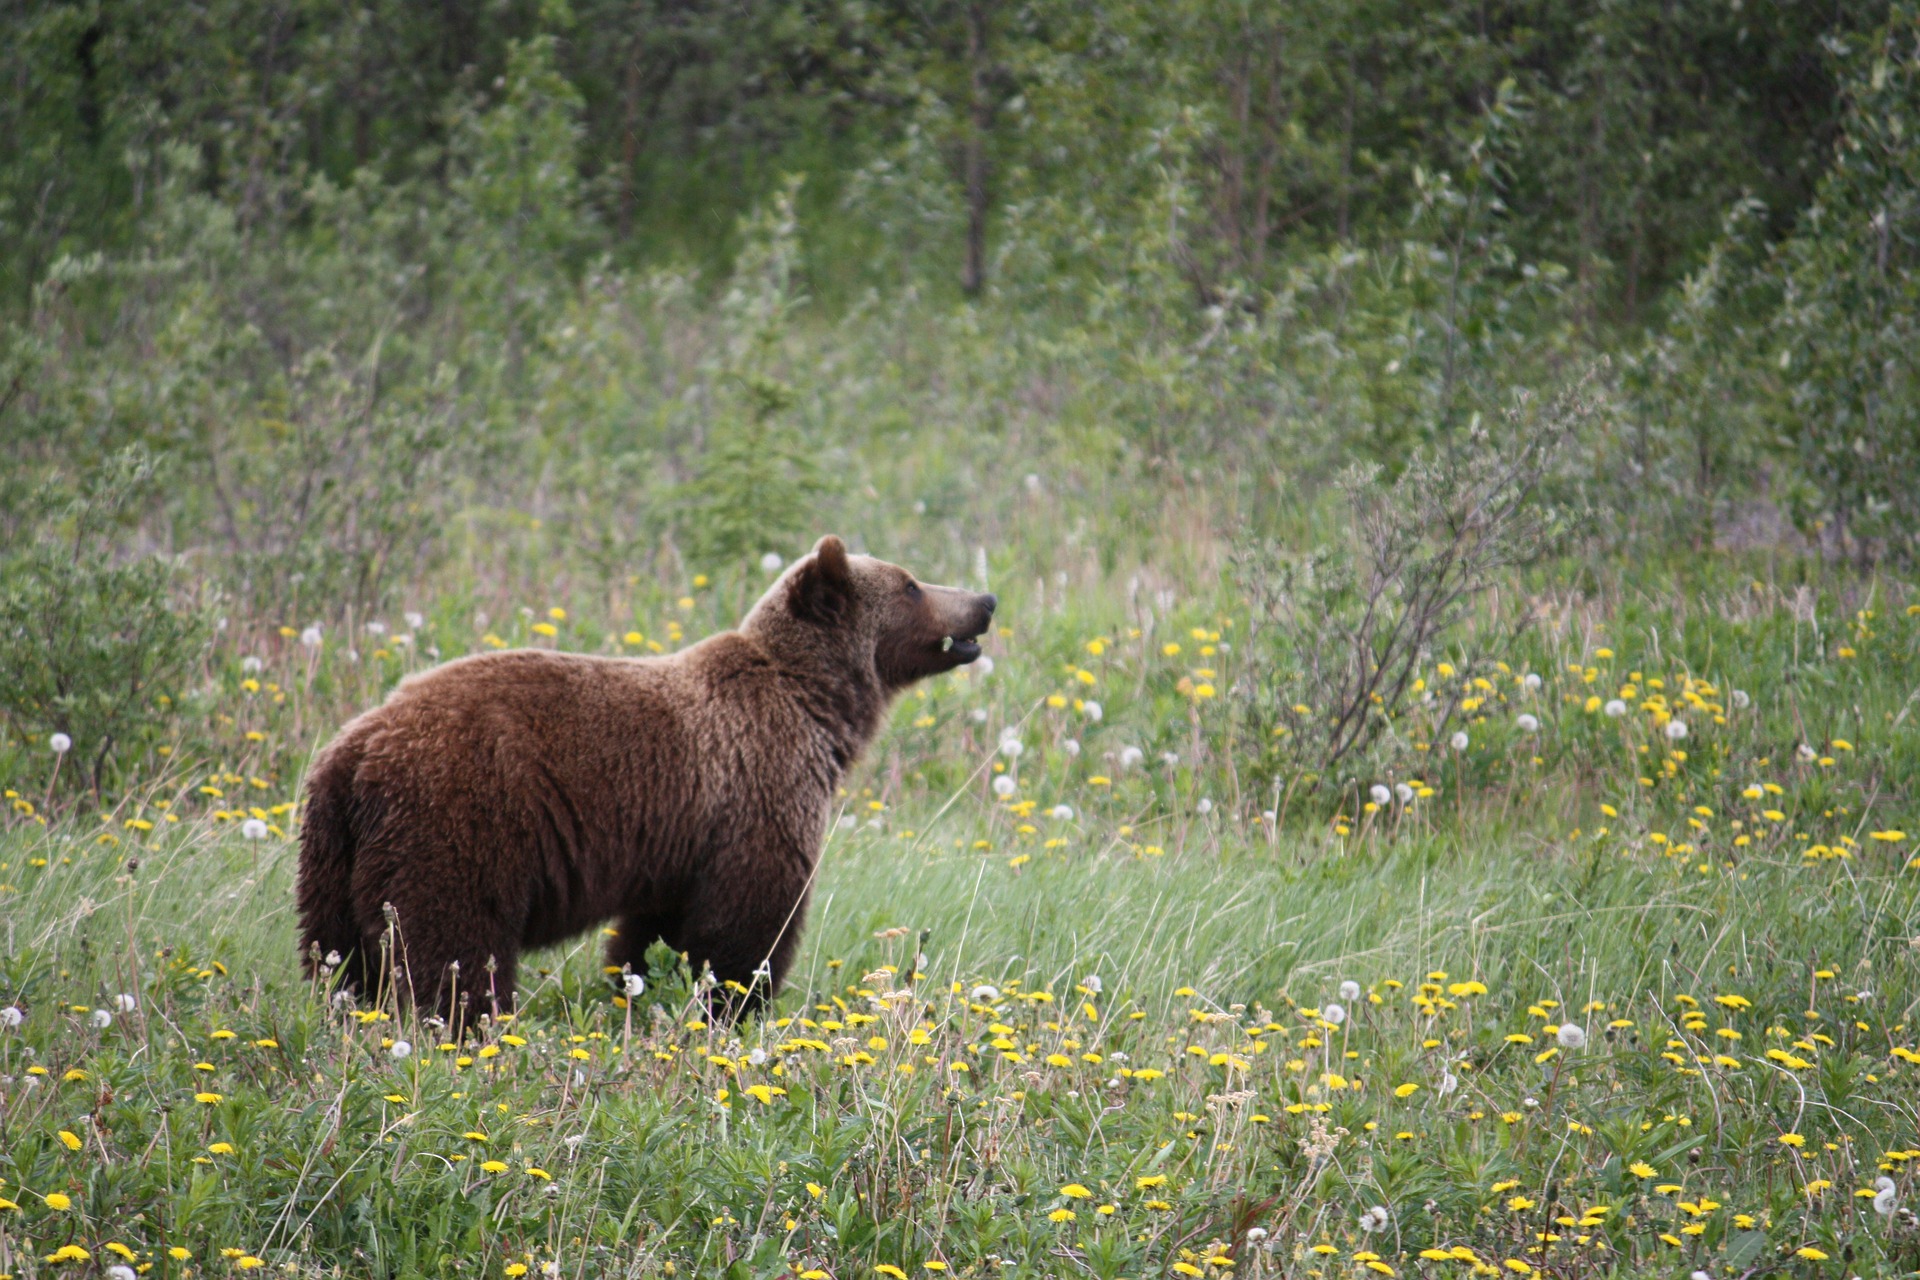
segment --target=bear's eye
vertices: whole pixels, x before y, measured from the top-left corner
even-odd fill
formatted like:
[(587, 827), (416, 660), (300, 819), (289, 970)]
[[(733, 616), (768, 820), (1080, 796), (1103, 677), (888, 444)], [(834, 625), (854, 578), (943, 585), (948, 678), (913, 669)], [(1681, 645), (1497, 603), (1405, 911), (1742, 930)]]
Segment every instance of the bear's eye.
[(910, 578), (906, 583), (904, 589), (905, 594), (911, 599), (916, 599), (920, 597), (922, 593), (919, 584)]

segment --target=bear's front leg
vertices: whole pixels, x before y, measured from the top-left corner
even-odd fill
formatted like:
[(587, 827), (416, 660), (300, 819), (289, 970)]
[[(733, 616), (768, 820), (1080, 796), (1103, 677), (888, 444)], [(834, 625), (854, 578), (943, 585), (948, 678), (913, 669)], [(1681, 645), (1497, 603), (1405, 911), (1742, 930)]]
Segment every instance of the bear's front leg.
[(709, 966), (717, 983), (707, 1002), (717, 1018), (728, 1021), (756, 1014), (779, 990), (797, 948), (810, 890), (810, 875), (762, 875), (737, 880), (718, 876), (697, 891), (677, 926), (668, 932), (667, 942), (686, 955), (695, 974)]

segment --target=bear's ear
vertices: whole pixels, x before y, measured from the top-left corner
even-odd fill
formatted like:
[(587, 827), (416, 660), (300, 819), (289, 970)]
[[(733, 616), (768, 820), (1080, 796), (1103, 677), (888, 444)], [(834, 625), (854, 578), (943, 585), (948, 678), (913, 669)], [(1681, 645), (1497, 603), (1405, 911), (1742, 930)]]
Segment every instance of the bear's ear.
[(841, 622), (852, 606), (854, 593), (851, 568), (845, 546), (838, 537), (829, 535), (820, 539), (811, 555), (796, 573), (792, 581), (789, 596), (790, 607), (797, 617), (823, 625)]

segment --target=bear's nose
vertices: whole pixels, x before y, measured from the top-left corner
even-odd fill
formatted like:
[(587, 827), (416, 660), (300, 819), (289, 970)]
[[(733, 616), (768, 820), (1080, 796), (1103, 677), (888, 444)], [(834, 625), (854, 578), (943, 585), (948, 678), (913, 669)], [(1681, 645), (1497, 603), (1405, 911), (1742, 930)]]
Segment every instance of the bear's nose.
[(997, 595), (988, 593), (984, 595), (980, 598), (987, 614), (990, 616), (997, 610)]

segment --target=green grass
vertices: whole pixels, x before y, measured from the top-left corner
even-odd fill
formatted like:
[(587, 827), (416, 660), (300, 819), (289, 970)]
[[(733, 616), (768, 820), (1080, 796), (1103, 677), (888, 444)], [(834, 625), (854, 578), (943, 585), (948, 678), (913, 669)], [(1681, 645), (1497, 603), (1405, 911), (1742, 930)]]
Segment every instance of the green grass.
[[(307, 754), (339, 718), (427, 658), (389, 642), (351, 662), (336, 639), (313, 655), (266, 627), (229, 642), (198, 711), (233, 752), (217, 767), (154, 759), (147, 785), (98, 811), (19, 793), (0, 847), (5, 939), (0, 998), (26, 1015), (0, 1038), (0, 1272), (23, 1277), (107, 1267), (118, 1244), (158, 1276), (266, 1269), (304, 1275), (743, 1275), (983, 1275), (1685, 1274), (1901, 1274), (1920, 1266), (1920, 1236), (1906, 1210), (1920, 1133), (1913, 1020), (1920, 888), (1911, 839), (1912, 799), (1916, 619), (1880, 600), (1870, 619), (1836, 596), (1812, 615), (1752, 586), (1614, 597), (1577, 617), (1546, 611), (1489, 673), (1464, 751), (1428, 741), (1420, 708), (1400, 716), (1379, 776), (1432, 792), (1368, 812), (1362, 796), (1264, 791), (1238, 768), (1231, 695), (1197, 696), (1198, 663), (1228, 692), (1242, 673), (1230, 600), (1139, 630), (1103, 610), (1118, 589), (1085, 589), (1055, 611), (1012, 584), (992, 676), (941, 680), (908, 699), (843, 799), (791, 985), (767, 1022), (710, 1026), (684, 972), (662, 954), (644, 996), (624, 1008), (600, 972), (595, 937), (532, 958), (517, 1018), (451, 1046), (395, 1010), (339, 1008), (297, 975), (291, 905), (295, 785)], [(619, 651), (629, 624), (669, 646), (727, 614), (726, 585), (609, 615), (581, 605), (551, 639), (497, 601), (487, 629), (449, 608), (421, 629), (447, 655), (496, 637)], [(1638, 694), (1619, 720), (1586, 706), (1626, 684)], [(275, 833), (243, 840), (238, 821), (257, 807)], [(1870, 1193), (1891, 1177), (1896, 1213), (1876, 1213)], [(1655, 692), (1691, 731), (1667, 738)], [(47, 1262), (69, 1244), (93, 1261)]]

